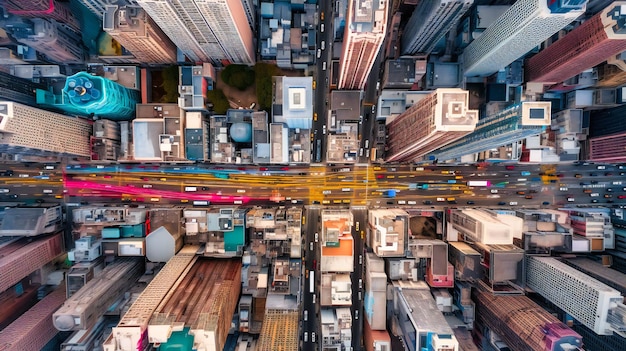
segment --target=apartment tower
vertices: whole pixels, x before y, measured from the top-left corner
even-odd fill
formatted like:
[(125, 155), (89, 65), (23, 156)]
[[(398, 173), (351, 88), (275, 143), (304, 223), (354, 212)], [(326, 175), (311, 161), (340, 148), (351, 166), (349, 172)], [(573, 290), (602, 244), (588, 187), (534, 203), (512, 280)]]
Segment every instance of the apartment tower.
[[(90, 149), (89, 140), (92, 129), (89, 121), (52, 112), (14, 102), (0, 101), (0, 152), (15, 154), (45, 156), (90, 156)], [(45, 120), (45, 127), (41, 126)]]
[(425, 155), (434, 150), (450, 143), (472, 132), (478, 120), (478, 110), (468, 110), (469, 92), (458, 88), (449, 88), (447, 89), (437, 89), (419, 101), (387, 124), (387, 128), (389, 137), (388, 144), (387, 162), (406, 162), (419, 161)]
[(431, 1), (420, 1), (418, 5), (413, 12), (405, 28), (402, 38), (402, 53), (406, 55), (420, 53), (427, 54), (431, 52), (435, 46), (457, 22), (462, 15), (468, 10), (473, 3), (473, 0), (433, 0)]
[(461, 61), (464, 67), (464, 76), (487, 76), (496, 72), (527, 53), (577, 18), (585, 12), (587, 0), (562, 0), (558, 1), (544, 0), (518, 0), (464, 50)]
[(167, 35), (193, 62), (210, 62), (216, 65), (222, 65), (231, 63), (244, 64), (253, 64), (255, 60), (255, 53), (253, 35), (244, 4), (241, 0), (136, 0), (139, 4)]
[(81, 29), (79, 20), (74, 14), (67, 2), (60, 2), (56, 0), (2, 0), (0, 3), (9, 13), (22, 17), (35, 18), (44, 18), (51, 19), (64, 24), (76, 32), (80, 32)]
[(527, 75), (527, 81), (553, 84), (562, 82), (569, 78), (597, 65), (626, 50), (626, 30), (625, 26), (626, 16), (626, 1), (616, 1), (594, 16), (589, 19), (560, 39), (534, 56), (527, 60), (525, 67), (525, 71)]
[(126, 5), (133, 6), (138, 6), (137, 0), (76, 0), (81, 4), (98, 17), (100, 20), (103, 16), (106, 11), (106, 6), (114, 4), (121, 7)]
[(177, 62), (176, 47), (174, 44), (147, 14), (142, 8), (125, 6), (121, 7), (113, 5), (107, 6), (103, 18), (103, 28), (107, 33), (128, 50), (142, 63), (151, 64), (171, 64)]
[(441, 161), (458, 159), (464, 156), (492, 149), (511, 144), (531, 136), (541, 134), (551, 123), (551, 103), (543, 101), (537, 102), (530, 101), (514, 104), (493, 115), (483, 118), (477, 123), (474, 131), (445, 146), (441, 147), (432, 153), (430, 157)]
[(350, 0), (346, 17), (345, 31), (342, 51), (340, 59), (338, 89), (357, 90), (363, 89), (378, 53), (385, 37), (388, 13), (388, 0)]

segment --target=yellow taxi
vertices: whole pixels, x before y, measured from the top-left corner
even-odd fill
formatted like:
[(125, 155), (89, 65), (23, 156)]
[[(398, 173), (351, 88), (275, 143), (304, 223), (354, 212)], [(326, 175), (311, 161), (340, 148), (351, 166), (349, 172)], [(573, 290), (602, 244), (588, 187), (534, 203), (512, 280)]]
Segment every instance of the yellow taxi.
[(317, 113), (315, 112), (313, 116), (313, 120), (316, 121), (317, 121), (317, 117), (318, 117)]

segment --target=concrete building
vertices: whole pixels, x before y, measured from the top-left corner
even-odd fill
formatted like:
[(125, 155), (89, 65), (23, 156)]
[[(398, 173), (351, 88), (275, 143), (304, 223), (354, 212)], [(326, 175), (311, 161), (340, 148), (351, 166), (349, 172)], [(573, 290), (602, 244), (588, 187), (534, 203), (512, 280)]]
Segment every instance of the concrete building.
[(580, 151), (580, 141), (585, 140), (586, 138), (586, 133), (583, 133), (583, 111), (580, 109), (569, 109), (560, 111), (553, 116), (550, 129), (555, 133), (556, 144), (555, 142), (556, 150), (555, 150), (561, 161), (575, 161), (579, 159)]
[[(0, 148), (2, 152), (14, 154), (45, 156), (72, 156), (89, 157), (90, 153), (89, 140), (92, 128), (90, 122), (83, 119), (71, 117), (13, 102), (2, 101), (0, 105), (0, 125), (1, 137)], [(47, 128), (42, 129), (42, 121), (46, 121)]]
[(381, 83), (382, 89), (410, 89), (415, 84), (419, 85), (422, 78), (426, 72), (426, 64), (427, 62), (425, 58), (401, 57), (394, 60), (390, 59), (385, 62), (384, 75)]
[(136, 118), (132, 121), (133, 139), (133, 152), (132, 159), (139, 161), (180, 161), (185, 160), (184, 134), (185, 126), (185, 112), (175, 104), (160, 104), (152, 103), (150, 104), (136, 104)]
[(626, 50), (626, 32), (624, 26), (624, 19), (626, 15), (626, 1), (615, 1), (605, 9), (584, 22), (573, 30), (534, 56), (527, 60), (525, 67), (527, 81), (551, 84), (562, 82), (569, 78), (595, 66)]
[(457, 35), (455, 45), (457, 48), (462, 49), (478, 37), (494, 22), (511, 6), (508, 5), (477, 5), (469, 10), (470, 12), (460, 20), (457, 29)]
[(402, 54), (414, 54), (419, 53), (426, 54), (430, 54), (435, 45), (448, 33), (453, 26), (456, 26), (459, 19), (470, 7), (473, 3), (473, 0), (435, 0), (431, 1), (420, 1), (412, 14), (404, 30), (402, 37)]
[(615, 134), (592, 138), (589, 139), (589, 160), (600, 162), (626, 162), (626, 152), (624, 151), (626, 148), (626, 133), (619, 133)]
[(508, 245), (513, 244), (513, 237), (521, 237), (521, 232), (515, 236), (515, 230), (507, 223), (502, 221), (495, 216), (483, 210), (473, 209), (465, 209), (463, 210), (453, 210), (450, 214), (450, 222), (455, 229), (461, 234), (465, 241), (474, 242), (478, 242), (489, 245)]
[(365, 258), (364, 300), (363, 304), (366, 321), (370, 326), (372, 330), (386, 330), (387, 302), (386, 304), (387, 281), (387, 276), (385, 273), (385, 261), (381, 258), (371, 253), (366, 253)]
[(273, 92), (272, 111), (273, 121), (276, 123), (282, 123), (286, 124), (288, 128), (297, 128), (310, 130), (312, 126), (313, 116), (313, 77), (296, 77), (278, 76), (273, 78)]
[(83, 63), (86, 57), (84, 47), (82, 41), (81, 36), (75, 32), (61, 25), (57, 21), (42, 18), (24, 19), (20, 19), (13, 16), (0, 20), (0, 25), (20, 43), (28, 46), (32, 48), (52, 61), (58, 63), (70, 64), (72, 63), (79, 64)]
[(184, 133), (185, 155), (187, 159), (194, 161), (207, 161), (210, 159), (209, 150), (209, 123), (208, 118), (204, 112), (200, 111), (191, 111), (185, 113), (185, 128)]
[(405, 255), (409, 221), (409, 214), (403, 210), (397, 209), (373, 209), (368, 211), (368, 237), (369, 239), (368, 246), (373, 248), (375, 254), (380, 257), (402, 257)]
[(458, 159), (464, 156), (496, 148), (516, 142), (531, 136), (541, 134), (551, 123), (551, 102), (533, 102), (529, 101), (514, 104), (494, 114), (482, 119), (476, 123), (474, 131), (445, 146), (439, 148), (431, 153), (430, 158), (441, 161)]
[[(77, 1), (91, 12), (98, 17), (98, 19), (102, 18), (107, 10), (106, 7), (112, 4), (112, 0), (79, 0)], [(138, 0), (117, 0), (113, 2), (119, 6), (138, 6)]]
[(216, 65), (222, 65), (231, 63), (244, 64), (251, 64), (255, 62), (254, 40), (252, 30), (249, 24), (243, 1), (197, 0), (190, 1), (178, 0), (136, 0), (139, 4), (178, 47), (194, 62), (210, 62)]
[(404, 286), (398, 282), (393, 282), (393, 304), (394, 308), (393, 315), (394, 321), (397, 321), (398, 325), (402, 332), (402, 338), (409, 351), (418, 351), (424, 349), (459, 351), (459, 346), (451, 327), (448, 324), (443, 315), (438, 309), (434, 299), (427, 286), (420, 286), (416, 288)]
[(179, 84), (178, 88), (179, 96), (178, 101), (179, 107), (187, 111), (206, 111), (206, 90), (213, 90), (217, 78), (214, 66), (209, 63), (203, 63), (202, 65), (192, 66), (179, 66)]
[(37, 106), (35, 90), (39, 89), (46, 89), (45, 85), (41, 83), (36, 83), (31, 80), (18, 77), (4, 72), (0, 72), (0, 99), (5, 100), (13, 101), (24, 104), (33, 106)]
[(177, 48), (165, 34), (147, 14), (144, 10), (139, 7), (130, 7), (126, 6), (122, 7), (113, 5), (107, 6), (103, 18), (103, 29), (114, 39), (133, 54), (137, 59), (146, 64), (171, 64), (176, 62), (177, 56)]
[(333, 309), (325, 308), (320, 309), (321, 337), (321, 343), (324, 350), (335, 351), (339, 351), (349, 349), (352, 343), (352, 329), (353, 325), (352, 320), (352, 316), (349, 308), (337, 308)]
[(79, 19), (77, 18), (67, 2), (62, 2), (55, 0), (34, 0), (30, 1), (10, 0), (4, 0), (1, 5), (10, 13), (21, 17), (34, 18), (44, 18), (51, 19), (64, 24), (76, 32), (80, 32), (81, 28)]
[[(224, 163), (249, 164), (255, 162), (255, 158), (259, 160), (271, 159), (274, 151), (268, 147), (269, 141), (268, 142), (269, 135), (267, 115), (266, 111), (256, 111), (245, 109), (229, 109), (226, 116), (210, 116), (210, 141), (210, 152), (211, 161), (217, 163)], [(284, 139), (278, 137), (281, 146)]]
[(468, 110), (469, 92), (459, 89), (438, 89), (424, 97), (396, 118), (386, 123), (389, 137), (386, 162), (411, 161), (417, 161), (430, 152), (448, 144), (474, 131), (478, 118), (478, 110)]
[(338, 83), (338, 89), (357, 90), (362, 90), (364, 87), (377, 55), (381, 47), (386, 34), (386, 28), (388, 13), (388, 0), (383, 0), (376, 2), (364, 0), (350, 0), (346, 17), (345, 31), (343, 41), (343, 45), (339, 64)]
[(567, 0), (550, 3), (544, 0), (521, 0), (516, 2), (507, 10), (478, 37), (465, 48), (461, 60), (464, 66), (464, 75), (468, 77), (475, 76), (486, 76), (498, 71), (528, 52), (583, 14), (586, 8), (587, 0)]
[(320, 270), (323, 274), (325, 272), (346, 273), (353, 272), (354, 268), (354, 246), (352, 234), (353, 217), (351, 212), (344, 210), (323, 210), (321, 219), (322, 221), (322, 231), (319, 235), (319, 239), (321, 246)]

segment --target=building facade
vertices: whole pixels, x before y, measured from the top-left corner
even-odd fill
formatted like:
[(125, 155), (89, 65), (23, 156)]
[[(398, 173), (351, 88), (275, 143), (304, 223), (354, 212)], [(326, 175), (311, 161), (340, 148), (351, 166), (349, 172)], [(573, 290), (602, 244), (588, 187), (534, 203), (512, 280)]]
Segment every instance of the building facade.
[(255, 63), (255, 57), (253, 36), (244, 5), (241, 1), (203, 0), (138, 0), (139, 4), (167, 35), (193, 62), (209, 62), (220, 65), (232, 63), (243, 64), (251, 64)]
[(433, 152), (430, 157), (440, 161), (457, 159), (463, 156), (496, 148), (503, 145), (507, 145), (531, 136), (541, 134), (551, 123), (551, 102), (522, 102), (511, 106), (499, 112), (478, 121), (475, 130), (452, 143), (442, 147)]
[(363, 89), (386, 34), (387, 15), (388, 0), (382, 0), (378, 2), (361, 0), (350, 0), (349, 5), (345, 28), (343, 46), (339, 64), (339, 74), (338, 89), (355, 90), (359, 90)]
[(468, 110), (469, 92), (452, 87), (451, 89), (439, 89), (424, 97), (404, 112), (387, 124), (388, 136), (388, 144), (387, 162), (395, 162), (419, 160), (423, 156), (436, 149), (446, 145), (472, 132), (478, 120), (478, 110)]
[[(79, 156), (88, 157), (90, 153), (89, 139), (92, 129), (90, 122), (86, 120), (67, 116), (14, 102), (2, 101), (0, 105), (0, 150), (7, 153), (43, 156)], [(48, 128), (41, 129), (42, 121), (46, 122)]]
[(626, 50), (626, 29), (624, 23), (626, 16), (622, 9), (626, 9), (626, 1), (616, 1), (601, 12), (589, 19), (560, 39), (528, 60), (525, 65), (528, 82), (559, 83), (585, 70), (593, 67)]
[(177, 49), (174, 44), (147, 14), (144, 10), (138, 7), (120, 7), (113, 5), (106, 7), (106, 11), (103, 16), (103, 29), (114, 39), (133, 54), (138, 59), (143, 63), (150, 64), (161, 64), (176, 63)]
[(402, 54), (430, 53), (435, 46), (452, 27), (456, 25), (459, 18), (473, 5), (473, 0), (438, 0), (434, 1), (421, 1), (413, 12), (405, 28), (402, 39)]
[(103, 16), (106, 11), (106, 7), (109, 5), (116, 4), (119, 6), (131, 5), (132, 6), (137, 6), (138, 4), (137, 0), (117, 0), (113, 1), (109, 0), (77, 0), (78, 2), (98, 17), (100, 20)]
[(17, 16), (33, 18), (44, 18), (51, 19), (64, 24), (73, 30), (79, 32), (81, 29), (79, 20), (72, 11), (68, 3), (55, 0), (33, 0), (29, 1), (11, 0), (4, 0), (1, 3), (8, 12)]
[(464, 50), (462, 57), (465, 76), (486, 76), (496, 72), (508, 65), (534, 48), (584, 13), (587, 1), (573, 0), (554, 1), (550, 2), (543, 0), (520, 0), (515, 3)]

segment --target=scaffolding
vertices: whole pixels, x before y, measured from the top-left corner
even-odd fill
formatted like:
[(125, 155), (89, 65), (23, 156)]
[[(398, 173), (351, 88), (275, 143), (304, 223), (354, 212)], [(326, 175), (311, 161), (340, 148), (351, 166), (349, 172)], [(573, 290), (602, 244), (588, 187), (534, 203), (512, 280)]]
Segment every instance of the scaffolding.
[(299, 339), (298, 334), (300, 317), (297, 311), (270, 310), (266, 311), (260, 336), (257, 346), (257, 351), (297, 351), (299, 348)]

